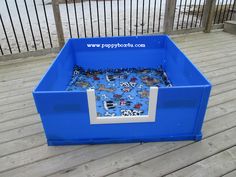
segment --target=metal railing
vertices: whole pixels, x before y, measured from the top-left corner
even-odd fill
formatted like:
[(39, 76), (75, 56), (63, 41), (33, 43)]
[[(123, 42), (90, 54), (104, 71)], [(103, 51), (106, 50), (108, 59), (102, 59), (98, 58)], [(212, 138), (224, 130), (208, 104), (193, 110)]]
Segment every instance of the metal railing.
[[(232, 19), (233, 12), (236, 0), (145, 0), (52, 0), (52, 2), (49, 0), (4, 0), (0, 5), (0, 55), (5, 55), (61, 47), (67, 38), (117, 36), (138, 35), (158, 33), (166, 33), (181, 32), (182, 30), (201, 29), (208, 27), (208, 32), (212, 24), (218, 24), (222, 23), (226, 20)], [(208, 20), (212, 18), (212, 22)]]
[(161, 31), (161, 27), (163, 22), (163, 14), (165, 5), (163, 0), (109, 0), (97, 0), (93, 1), (89, 0), (87, 1), (81, 0), (81, 4), (76, 4), (75, 0), (70, 4), (65, 0), (65, 5), (66, 13), (61, 13), (62, 18), (67, 20), (67, 25), (63, 26), (65, 35), (66, 38), (77, 37), (91, 37), (114, 36), (118, 36), (135, 35), (147, 33), (157, 33)]
[(191, 1), (184, 0), (180, 0), (179, 6), (178, 4), (176, 7), (176, 12), (175, 19), (174, 30), (187, 29), (198, 28), (202, 26), (203, 13), (205, 5), (205, 0), (189, 0)]
[(230, 20), (232, 19), (233, 11), (234, 7), (235, 9), (235, 3), (236, 1), (234, 0), (217, 0), (215, 12), (214, 19), (213, 23), (215, 24), (219, 24), (224, 22), (225, 21)]
[(0, 5), (0, 24), (1, 46), (1, 54), (4, 55), (32, 51), (43, 49), (56, 47), (58, 46), (57, 39), (57, 34), (53, 31), (55, 31), (55, 24), (54, 19), (51, 8), (46, 8), (45, 0), (1, 0), (4, 1)]

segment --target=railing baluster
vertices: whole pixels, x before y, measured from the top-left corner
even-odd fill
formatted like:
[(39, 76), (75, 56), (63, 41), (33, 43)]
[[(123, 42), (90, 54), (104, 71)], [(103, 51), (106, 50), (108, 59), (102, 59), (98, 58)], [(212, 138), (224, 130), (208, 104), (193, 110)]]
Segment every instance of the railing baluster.
[(68, 26), (69, 30), (70, 38), (72, 38), (72, 34), (71, 27), (70, 18), (68, 6), (68, 0), (65, 0), (66, 7), (67, 17), (68, 24), (69, 28)]
[(186, 29), (188, 29), (189, 18), (190, 14), (190, 9), (192, 2), (192, 0), (190, 0), (190, 2), (188, 12), (187, 21), (186, 25)]
[(110, 0), (110, 4), (111, 16), (111, 31), (112, 37), (114, 35), (113, 28), (113, 9), (112, 0)]
[(0, 15), (0, 19), (3, 29), (6, 39), (10, 53), (11, 54), (12, 54), (11, 45), (10, 45), (8, 36), (6, 30), (3, 20), (1, 14)]
[(213, 23), (214, 25), (216, 22), (216, 20), (218, 13), (219, 4), (220, 0), (217, 1), (217, 2), (215, 15)]
[(105, 32), (105, 36), (107, 36), (107, 31), (106, 18), (106, 4), (105, 0), (103, 0), (104, 8), (104, 22)]
[(24, 3), (26, 11), (29, 24), (32, 38), (33, 40), (35, 50), (37, 50), (37, 48), (35, 40), (34, 33), (32, 27), (32, 25), (29, 13), (28, 8), (26, 1), (27, 0), (24, 0)]
[[(197, 26), (197, 22), (198, 22), (199, 15), (201, 4), (201, 0), (199, 0), (198, 8), (197, 13), (197, 17), (195, 21), (195, 28)], [(203, 12), (202, 11), (202, 13), (203, 13)]]
[(234, 12), (236, 1), (236, 0), (234, 0), (234, 1), (231, 14), (230, 15), (230, 20), (231, 20)]
[(178, 29), (179, 26), (179, 21), (181, 12), (182, 4), (182, 0), (180, 0), (179, 10), (178, 14), (177, 25), (177, 31), (179, 28)]
[(23, 25), (22, 22), (21, 17), (18, 6), (17, 0), (15, 0), (16, 10), (17, 10), (18, 18), (20, 23), (21, 29), (23, 36), (25, 44), (27, 51), (29, 51), (29, 50), (26, 38)]
[(90, 18), (91, 30), (92, 38), (94, 36), (93, 32), (93, 28), (92, 15), (91, 2), (91, 0), (89, 0), (89, 6)]
[(126, 36), (126, 1), (124, 0), (124, 36)]
[(138, 33), (138, 1), (140, 0), (137, 0), (136, 9), (136, 36)]
[(192, 16), (190, 28), (192, 28), (194, 18), (196, 5), (196, 0), (194, 1), (194, 5), (193, 12)]
[(155, 24), (156, 10), (156, 3), (157, 5), (156, 0), (154, 2), (154, 8), (153, 21), (153, 30), (152, 30), (154, 34), (155, 30)]
[(96, 0), (97, 13), (98, 27), (98, 36), (100, 37), (101, 36), (100, 31), (100, 25), (99, 12), (98, 0)]
[(204, 1), (202, 11), (201, 17), (200, 20), (200, 26), (202, 26), (202, 21), (205, 7), (205, 0)]
[(7, 10), (9, 17), (11, 25), (13, 32), (16, 42), (19, 53), (21, 52), (21, 50), (19, 44), (18, 39), (16, 35), (15, 29), (12, 19), (9, 8), (7, 1), (8, 0), (5, 0), (5, 5), (6, 3)]
[(183, 29), (184, 22), (186, 10), (187, 0), (185, 0), (184, 9), (182, 20), (181, 29)]
[(130, 37), (132, 34), (132, 0), (130, 0)]
[(0, 50), (2, 55), (4, 55), (4, 53), (0, 44)]
[(46, 7), (45, 9), (45, 4), (44, 0), (42, 0), (43, 5), (43, 9), (46, 22), (47, 29), (48, 33), (49, 40), (51, 48), (53, 47), (52, 42), (50, 30), (48, 21), (47, 16)]
[(147, 29), (147, 33), (149, 33), (149, 29), (150, 17), (150, 1), (152, 0), (149, 0), (148, 5), (148, 16)]
[(36, 17), (38, 25), (40, 36), (43, 48), (44, 50), (45, 48), (45, 46), (43, 37), (41, 27), (40, 20), (39, 22), (38, 10), (37, 9), (35, 0), (33, 0), (34, 7), (36, 15)]
[(141, 23), (142, 27), (142, 33), (143, 35), (144, 23), (144, 12), (145, 4), (145, 0), (143, 0), (143, 2), (142, 7), (143, 5), (142, 12), (142, 25)]
[(227, 14), (226, 19), (227, 20), (228, 20), (229, 14), (231, 8), (232, 0), (230, 0)]
[(158, 32), (160, 32), (161, 23), (160, 25), (161, 22), (161, 18), (162, 8), (162, 0), (160, 0), (159, 13), (158, 26)]
[(222, 11), (223, 3), (224, 0), (222, 0), (219, 14), (218, 23), (219, 24), (221, 20), (221, 15)]
[(226, 9), (228, 4), (228, 0), (226, 0), (224, 11), (222, 19), (222, 22), (224, 22), (225, 12), (226, 14)]
[(117, 18), (118, 32), (118, 37), (120, 35), (119, 30), (120, 26), (119, 28), (119, 0), (117, 0)]
[(77, 36), (79, 39), (80, 34), (79, 36), (79, 28), (78, 23), (77, 10), (75, 0), (73, 0), (74, 8), (75, 16), (76, 26)]
[(81, 0), (81, 6), (82, 10), (83, 22), (84, 29), (84, 33), (85, 39), (87, 37), (86, 32), (86, 24), (84, 10), (84, 4), (83, 0)]

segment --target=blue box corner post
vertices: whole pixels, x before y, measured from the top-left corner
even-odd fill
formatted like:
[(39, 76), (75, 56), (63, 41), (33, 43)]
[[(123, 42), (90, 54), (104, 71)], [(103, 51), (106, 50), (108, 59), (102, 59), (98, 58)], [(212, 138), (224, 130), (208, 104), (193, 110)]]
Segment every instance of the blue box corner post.
[[(37, 109), (40, 115), (47, 139), (49, 145), (91, 144), (104, 143), (143, 142), (160, 141), (191, 140), (199, 141), (202, 137), (201, 130), (206, 110), (211, 88), (210, 83), (181, 51), (167, 35), (157, 35), (155, 36), (115, 37), (99, 38), (69, 39), (34, 91), (33, 94)], [(87, 69), (102, 69), (150, 67), (156, 67), (163, 66), (169, 78), (173, 82), (173, 87), (161, 87), (157, 89), (158, 93), (152, 104), (150, 97), (149, 103), (153, 113), (145, 117), (143, 122), (140, 117), (128, 118), (121, 118), (122, 120), (115, 120), (111, 118), (105, 118), (101, 121), (99, 117), (92, 116), (92, 109), (91, 102), (88, 91), (65, 91), (66, 88), (71, 78), (74, 65), (77, 65)], [(108, 44), (144, 44), (145, 47), (139, 48), (132, 47), (108, 48)], [(90, 47), (86, 44), (103, 44), (103, 47)]]

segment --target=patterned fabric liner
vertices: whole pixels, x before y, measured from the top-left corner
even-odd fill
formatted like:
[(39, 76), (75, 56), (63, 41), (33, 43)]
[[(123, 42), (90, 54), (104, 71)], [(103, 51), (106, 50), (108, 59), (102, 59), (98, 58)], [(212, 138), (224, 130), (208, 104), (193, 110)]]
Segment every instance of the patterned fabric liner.
[(75, 65), (73, 71), (72, 78), (67, 87), (66, 91), (85, 91), (88, 89), (95, 89), (96, 101), (97, 116), (101, 117), (118, 116), (131, 116), (148, 115), (149, 91), (151, 86), (164, 87), (171, 87), (172, 84), (168, 78), (167, 75), (162, 66), (158, 68), (138, 68), (116, 69), (90, 70), (86, 70), (83, 68)]

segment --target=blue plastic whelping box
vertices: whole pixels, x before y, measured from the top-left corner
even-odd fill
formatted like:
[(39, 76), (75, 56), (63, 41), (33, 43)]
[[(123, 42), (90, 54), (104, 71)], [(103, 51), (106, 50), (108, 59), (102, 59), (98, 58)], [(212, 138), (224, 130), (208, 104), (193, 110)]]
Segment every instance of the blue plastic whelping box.
[[(186, 140), (201, 140), (202, 136), (201, 130), (211, 89), (211, 85), (208, 81), (174, 43), (167, 35), (157, 35), (155, 36), (117, 37), (99, 38), (69, 39), (34, 91), (33, 94), (38, 113), (40, 114), (47, 139), (49, 145), (87, 144), (108, 143), (133, 142), (165, 141)], [(89, 69), (126, 68), (155, 67), (162, 65), (173, 85), (172, 87), (150, 87), (148, 111), (148, 115), (132, 117), (127, 116), (123, 117), (97, 117), (96, 110), (95, 92), (92, 88), (86, 91), (65, 91), (71, 79), (73, 68), (76, 65)]]

